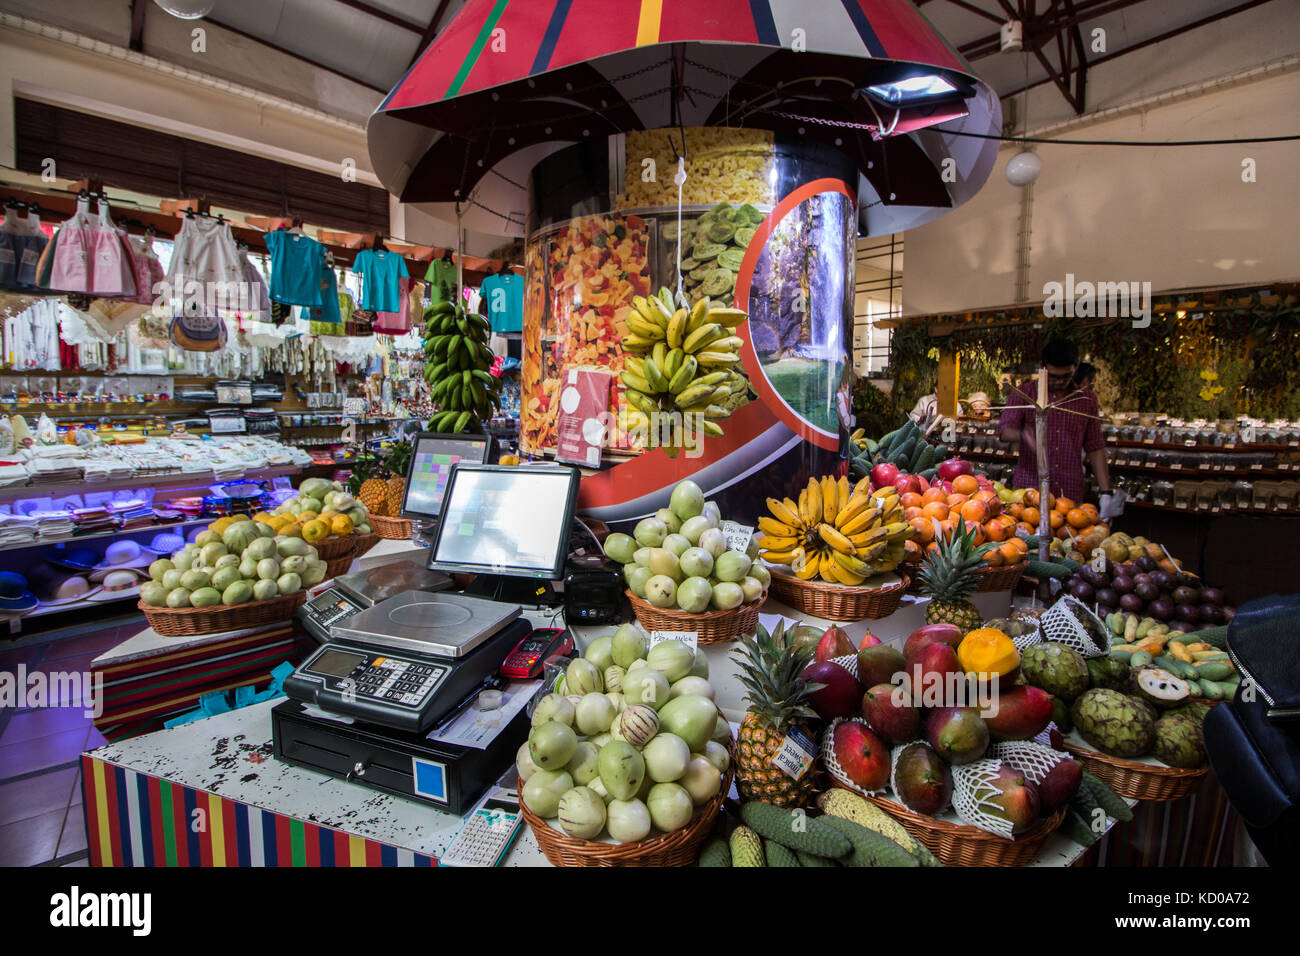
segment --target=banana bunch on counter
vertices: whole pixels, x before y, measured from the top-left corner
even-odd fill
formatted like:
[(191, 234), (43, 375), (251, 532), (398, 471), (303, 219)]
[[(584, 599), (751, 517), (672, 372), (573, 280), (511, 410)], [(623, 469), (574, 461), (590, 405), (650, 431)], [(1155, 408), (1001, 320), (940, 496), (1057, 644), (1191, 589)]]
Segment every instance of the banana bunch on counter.
[(769, 514), (758, 518), (760, 556), (769, 563), (790, 566), (797, 577), (804, 580), (820, 579), (826, 583), (860, 586), (871, 576), (894, 570), (902, 560), (913, 530), (905, 519), (899, 496), (891, 486), (872, 492), (866, 479), (851, 488), (847, 477), (811, 478), (796, 502), (791, 499), (767, 498)]

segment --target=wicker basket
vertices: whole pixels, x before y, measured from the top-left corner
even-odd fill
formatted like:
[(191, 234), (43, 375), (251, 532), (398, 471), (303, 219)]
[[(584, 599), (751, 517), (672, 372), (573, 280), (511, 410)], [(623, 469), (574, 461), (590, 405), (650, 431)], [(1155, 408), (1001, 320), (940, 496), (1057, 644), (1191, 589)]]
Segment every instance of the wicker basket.
[(233, 631), (290, 620), (297, 609), (306, 599), (307, 591), (302, 590), (265, 600), (235, 605), (174, 609), (149, 606), (140, 601), (136, 606), (143, 612), (150, 626), (160, 635), (179, 637)]
[(379, 535), (372, 533), (358, 536), (356, 542), (356, 547), (352, 555), (353, 558), (359, 558), (376, 546), (379, 540)]
[(734, 759), (724, 774), (719, 792), (699, 810), (686, 826), (676, 831), (635, 842), (616, 844), (575, 839), (550, 826), (520, 801), (522, 813), (542, 851), (552, 865), (575, 867), (688, 867), (698, 860), (701, 846), (710, 834), (723, 801), (729, 792), (734, 774)]
[(373, 531), (378, 537), (393, 540), (409, 540), (412, 535), (412, 521), (407, 518), (382, 516), (371, 512), (367, 519)]
[(354, 554), (358, 541), (362, 536), (354, 533), (344, 536), (333, 536), (312, 545), (316, 550), (320, 560), (327, 562), (346, 556), (350, 557)]
[(1024, 574), (1027, 567), (1028, 561), (1022, 561), (1012, 565), (993, 567), (986, 566), (979, 571), (979, 581), (976, 591), (981, 592), (1006, 591), (1014, 589)]
[(1084, 746), (1068, 736), (1064, 741), (1064, 746), (1086, 769), (1104, 782), (1119, 795), (1132, 799), (1151, 801), (1171, 801), (1180, 799), (1195, 790), (1209, 771), (1208, 765), (1198, 769), (1175, 768), (1105, 755)]
[(771, 567), (771, 590), (775, 598), (793, 609), (817, 618), (838, 621), (856, 621), (886, 618), (897, 610), (909, 584), (909, 578), (901, 568), (896, 572), (901, 579), (895, 584), (880, 588), (854, 587), (828, 584), (820, 581), (806, 581)]
[(346, 555), (325, 562), (326, 571), (324, 580), (332, 579), (341, 575), (348, 573), (355, 556), (353, 555)]
[(901, 823), (912, 836), (924, 845), (946, 866), (1027, 866), (1037, 857), (1045, 841), (1063, 822), (1066, 811), (1065, 806), (1038, 821), (1032, 829), (1012, 840), (975, 827), (914, 813), (894, 801), (879, 797), (864, 796)]
[(658, 608), (629, 590), (625, 590), (638, 622), (645, 631), (669, 631), (696, 632), (698, 645), (703, 645), (727, 642), (754, 633), (758, 625), (759, 609), (766, 600), (768, 592), (764, 591), (757, 600), (732, 609), (699, 613), (691, 613), (679, 610)]

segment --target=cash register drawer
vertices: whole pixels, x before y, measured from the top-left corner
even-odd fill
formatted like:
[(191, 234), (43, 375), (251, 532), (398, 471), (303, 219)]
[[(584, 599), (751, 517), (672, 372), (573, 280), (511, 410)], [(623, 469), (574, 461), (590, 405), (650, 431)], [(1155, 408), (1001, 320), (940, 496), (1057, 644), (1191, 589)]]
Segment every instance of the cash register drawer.
[(272, 709), (274, 758), (376, 790), (412, 799), (460, 816), (469, 811), (484, 792), (509, 768), (520, 745), (527, 739), (530, 718), (521, 710), (485, 749), (480, 750), (436, 743), (416, 734), (356, 723), (348, 724), (312, 716), (303, 703), (288, 699)]

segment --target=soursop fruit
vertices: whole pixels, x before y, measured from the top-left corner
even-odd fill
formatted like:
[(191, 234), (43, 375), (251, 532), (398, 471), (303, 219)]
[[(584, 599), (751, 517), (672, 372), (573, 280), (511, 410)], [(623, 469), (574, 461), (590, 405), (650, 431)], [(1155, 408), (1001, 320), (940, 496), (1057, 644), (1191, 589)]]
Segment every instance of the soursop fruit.
[(1151, 751), (1155, 736), (1154, 723), (1146, 712), (1135, 702), (1120, 692), (1103, 688), (1094, 688), (1084, 692), (1073, 703), (1071, 715), (1076, 730), (1091, 746), (1108, 755), (1125, 758), (1139, 757)]
[(1146, 665), (1134, 669), (1130, 675), (1128, 692), (1150, 703), (1158, 709), (1162, 710), (1178, 706), (1189, 701), (1191, 695), (1188, 683), (1164, 669), (1153, 665)]
[(1154, 723), (1154, 742), (1152, 756), (1171, 767), (1196, 769), (1205, 765), (1207, 758), (1201, 725), (1191, 717), (1167, 714)]
[(1156, 721), (1161, 715), (1154, 706), (1147, 702), (1144, 698), (1131, 694), (1127, 694), (1128, 698), (1141, 708), (1149, 717), (1152, 722)]
[(1091, 677), (1086, 661), (1079, 653), (1069, 646), (1054, 642), (1044, 642), (1025, 648), (1021, 660), (1021, 670), (1028, 684), (1036, 686), (1067, 702), (1071, 702), (1089, 688)]
[(1128, 688), (1130, 672), (1128, 665), (1121, 662), (1107, 658), (1096, 658), (1085, 661), (1090, 677), (1090, 686), (1095, 687), (1103, 687), (1123, 691)]

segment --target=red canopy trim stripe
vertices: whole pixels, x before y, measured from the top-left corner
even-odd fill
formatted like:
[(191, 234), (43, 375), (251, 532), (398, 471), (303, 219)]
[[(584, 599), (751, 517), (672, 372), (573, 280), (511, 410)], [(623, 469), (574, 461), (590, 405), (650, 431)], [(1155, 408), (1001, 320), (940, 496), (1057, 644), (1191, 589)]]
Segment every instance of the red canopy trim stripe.
[[(777, 49), (790, 40), (781, 30), (791, 28), (790, 0), (713, 0), (706, 4), (693, 0), (630, 0), (612, 5), (606, 0), (471, 0), (440, 34), (380, 106), (381, 111), (404, 110), (490, 89), (543, 73), (641, 47), (678, 42), (757, 45)], [(975, 75), (968, 65), (907, 0), (842, 0), (824, 15), (853, 28), (851, 43), (837, 33), (837, 51), (818, 51), (925, 64)]]

